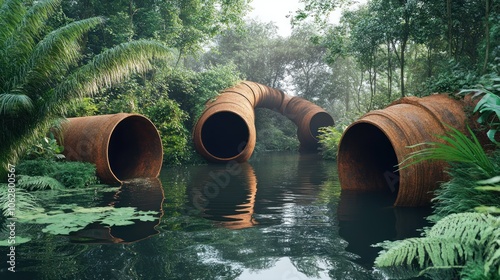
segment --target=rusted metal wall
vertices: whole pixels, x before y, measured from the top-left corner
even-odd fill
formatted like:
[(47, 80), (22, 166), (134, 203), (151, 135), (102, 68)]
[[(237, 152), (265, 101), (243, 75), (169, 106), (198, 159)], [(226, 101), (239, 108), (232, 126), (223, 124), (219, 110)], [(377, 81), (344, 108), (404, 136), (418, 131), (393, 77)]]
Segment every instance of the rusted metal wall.
[(198, 120), (193, 131), (193, 140), (197, 151), (208, 160), (214, 162), (225, 162), (233, 160), (239, 162), (243, 162), (249, 159), (255, 147), (256, 138), (254, 109), (259, 107), (271, 109), (279, 112), (293, 121), (298, 127), (298, 138), (301, 144), (301, 150), (315, 150), (318, 146), (318, 128), (334, 125), (334, 120), (327, 112), (320, 107), (304, 99), (287, 95), (283, 91), (250, 81), (245, 81), (224, 91), (214, 100), (207, 103), (204, 112)]
[(343, 190), (373, 191), (387, 191), (396, 195), (395, 206), (421, 206), (428, 205), (432, 196), (432, 191), (436, 189), (439, 183), (447, 179), (444, 171), (445, 163), (441, 161), (423, 162), (397, 171), (397, 166), (415, 150), (406, 147), (419, 143), (439, 141), (435, 135), (444, 135), (449, 129), (444, 125), (446, 124), (465, 132), (466, 117), (462, 102), (451, 98), (446, 95), (434, 95), (422, 98), (408, 97), (396, 101), (384, 109), (371, 111), (349, 126), (345, 131), (340, 141), (337, 160), (340, 184)]
[(97, 169), (97, 175), (104, 183), (120, 183), (124, 180), (143, 177), (158, 177), (162, 165), (163, 153), (161, 139), (157, 130), (153, 123), (143, 115), (120, 113), (118, 114), (73, 118), (69, 118), (67, 123), (63, 124), (62, 133), (62, 138), (64, 149), (64, 154), (68, 160), (91, 162), (95, 164)]

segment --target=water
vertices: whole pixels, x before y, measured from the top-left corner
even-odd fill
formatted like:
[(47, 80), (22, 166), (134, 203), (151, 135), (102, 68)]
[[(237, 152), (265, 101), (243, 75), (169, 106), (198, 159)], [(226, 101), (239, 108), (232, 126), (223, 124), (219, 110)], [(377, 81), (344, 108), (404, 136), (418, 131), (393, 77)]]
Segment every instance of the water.
[[(159, 179), (137, 180), (127, 183), (119, 189), (101, 189), (69, 194), (44, 205), (49, 208), (55, 205), (74, 203), (83, 207), (112, 206), (116, 208), (134, 207), (142, 211), (156, 211), (149, 220), (137, 221), (131, 225), (117, 225), (110, 228), (95, 222), (68, 236), (41, 232), (45, 225), (19, 224), (16, 233), (33, 238), (30, 242), (16, 247), (16, 273), (7, 272), (6, 260), (2, 262), (1, 279), (271, 279), (375, 279), (380, 277), (372, 272), (373, 261), (379, 249), (369, 245), (385, 240), (392, 240), (418, 235), (417, 229), (425, 225), (423, 217), (429, 213), (429, 209), (395, 208), (391, 206), (395, 198), (385, 195), (341, 192), (337, 179), (335, 162), (325, 161), (315, 155), (301, 155), (293, 153), (268, 153), (253, 157), (250, 163), (175, 167), (164, 168)], [(7, 247), (0, 248), (7, 253)]]

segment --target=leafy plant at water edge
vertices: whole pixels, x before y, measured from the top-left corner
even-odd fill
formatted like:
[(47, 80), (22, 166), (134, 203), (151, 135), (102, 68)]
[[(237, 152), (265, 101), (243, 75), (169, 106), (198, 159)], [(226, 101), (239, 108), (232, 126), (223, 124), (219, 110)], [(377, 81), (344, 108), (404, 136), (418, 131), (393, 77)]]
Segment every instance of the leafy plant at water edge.
[(489, 192), (487, 191), (496, 192), (490, 194), (490, 195), (494, 201), (499, 203), (486, 203), (483, 205), (474, 208), (477, 212), (500, 215), (500, 202), (498, 202), (500, 199), (500, 176), (497, 176), (486, 180), (482, 180), (477, 182), (478, 186), (477, 185), (476, 190), (484, 191)]
[(64, 147), (59, 145), (57, 141), (51, 132), (50, 135), (42, 138), (41, 140), (34, 144), (31, 148), (27, 150), (26, 154), (26, 158), (31, 159), (43, 158), (44, 159), (63, 159), (66, 157), (62, 154)]
[(33, 191), (34, 190), (38, 190), (53, 189), (51, 190), (63, 189), (66, 187), (57, 180), (51, 177), (45, 176), (33, 176), (21, 175), (17, 177), (17, 187), (27, 190)]
[(320, 148), (323, 158), (327, 159), (331, 159), (335, 160), (337, 158), (338, 146), (341, 139), (344, 130), (334, 126), (329, 127), (322, 127), (318, 129), (320, 133), (318, 137), (321, 146)]
[[(26, 160), (21, 162), (17, 165), (17, 169), (18, 174), (34, 177), (52, 177), (67, 188), (83, 188), (87, 186), (97, 184), (99, 179), (96, 176), (96, 166), (90, 163), (64, 161), (58, 162), (51, 160), (37, 159), (39, 160)], [(57, 188), (60, 186), (55, 185), (50, 186)]]
[(99, 223), (105, 226), (121, 226), (134, 224), (134, 220), (145, 221), (153, 221), (157, 219), (158, 212), (154, 211), (140, 211), (133, 207), (122, 207), (118, 208), (112, 207), (99, 207), (85, 208), (71, 204), (60, 205), (54, 210), (46, 212), (44, 210), (40, 211), (23, 212), (19, 214), (18, 218), (20, 222), (40, 224), (48, 224), (42, 231), (52, 234), (61, 235), (66, 235), (72, 232), (80, 230), (93, 223)]
[(444, 273), (458, 274), (460, 270), (470, 262), (481, 265), (477, 267), (482, 268), (482, 276), (486, 279), (493, 279), (500, 277), (500, 218), (491, 215), (479, 213), (459, 213), (450, 215), (440, 220), (432, 227), (425, 231), (425, 237), (407, 239), (393, 242), (387, 241), (373, 245), (384, 249), (376, 259), (374, 263), (391, 277), (396, 277), (403, 272), (408, 272), (411, 277), (426, 275), (435, 279)]
[(71, 22), (48, 33), (47, 20), (57, 13), (61, 0), (50, 0), (36, 1), (26, 6), (22, 0), (5, 0), (0, 7), (0, 68), (0, 128), (1, 132), (0, 137), (0, 178), (4, 177), (7, 165), (15, 163), (36, 140), (44, 137), (55, 120), (64, 116), (67, 108), (74, 100), (94, 94), (102, 88), (121, 81), (132, 73), (143, 72), (153, 67), (149, 60), (154, 57), (163, 58), (170, 56), (170, 50), (158, 42), (142, 40), (128, 42), (106, 50), (82, 64), (83, 57), (81, 53), (84, 35), (104, 22), (104, 18), (96, 17)]
[[(435, 192), (435, 197), (432, 201), (434, 210), (429, 219), (433, 221), (437, 221), (450, 214), (456, 213), (473, 211), (477, 207), (484, 205), (491, 206), (500, 206), (500, 195), (497, 193), (487, 192), (478, 188), (478, 181), (485, 179), (484, 175), (473, 166), (465, 163), (456, 163), (451, 165), (448, 173), (450, 177), (449, 181), (443, 183)], [(495, 153), (491, 158), (492, 161), (500, 161), (500, 153)]]
[(496, 141), (495, 137), (497, 133), (500, 128), (500, 96), (496, 95), (491, 92), (484, 90), (484, 95), (478, 103), (474, 109), (473, 113), (479, 112), (480, 116), (477, 121), (482, 124), (487, 124), (489, 128), (487, 135), (490, 140), (498, 146), (500, 146), (500, 142)]
[(497, 174), (498, 167), (493, 164), (486, 154), (478, 140), (470, 128), (467, 128), (472, 140), (463, 133), (457, 129), (447, 125), (450, 130), (446, 135), (440, 135), (436, 137), (444, 142), (438, 142), (420, 143), (407, 148), (418, 148), (423, 146), (424, 148), (411, 153), (404, 161), (400, 163), (400, 170), (408, 166), (429, 160), (443, 160), (449, 162), (459, 162), (471, 164), (480, 170), (485, 176), (483, 179), (491, 177)]

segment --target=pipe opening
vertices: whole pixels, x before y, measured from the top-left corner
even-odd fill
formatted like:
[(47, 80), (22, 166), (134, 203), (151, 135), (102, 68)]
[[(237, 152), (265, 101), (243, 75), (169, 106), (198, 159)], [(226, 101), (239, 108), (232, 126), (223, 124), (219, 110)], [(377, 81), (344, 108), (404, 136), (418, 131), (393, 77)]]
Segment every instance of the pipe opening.
[(141, 177), (152, 177), (157, 170), (152, 169), (158, 169), (157, 164), (161, 166), (162, 154), (162, 144), (155, 127), (149, 120), (140, 116), (131, 116), (122, 120), (115, 126), (109, 140), (108, 149), (108, 159), (111, 172), (120, 180), (124, 180)]
[(334, 125), (334, 121), (333, 119), (328, 113), (324, 112), (319, 112), (314, 115), (311, 119), (310, 124), (310, 132), (313, 137), (317, 140), (320, 140), (318, 139), (319, 133), (319, 128), (323, 127), (332, 126)]
[(204, 146), (208, 153), (218, 158), (231, 158), (240, 154), (245, 148), (250, 136), (249, 129), (244, 119), (240, 116), (232, 112), (224, 111), (223, 112), (219, 112), (212, 115), (204, 122), (201, 133), (201, 139)]
[(371, 124), (367, 123), (359, 123), (352, 126), (344, 133), (339, 150), (339, 174), (344, 173), (342, 183), (346, 188), (354, 190), (369, 190), (386, 191), (396, 195), (399, 188), (399, 172), (396, 171), (398, 162), (396, 154), (393, 146), (383, 131)]

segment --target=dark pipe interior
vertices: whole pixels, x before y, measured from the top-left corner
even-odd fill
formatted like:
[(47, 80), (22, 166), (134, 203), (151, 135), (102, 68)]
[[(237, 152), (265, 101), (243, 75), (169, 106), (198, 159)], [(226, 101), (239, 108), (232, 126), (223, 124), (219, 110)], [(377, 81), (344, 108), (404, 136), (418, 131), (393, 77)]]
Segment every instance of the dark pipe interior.
[(317, 138), (319, 135), (318, 129), (322, 127), (332, 126), (334, 125), (334, 121), (333, 119), (328, 113), (324, 112), (319, 112), (312, 117), (310, 123), (310, 132), (313, 137), (318, 140)]
[(368, 123), (358, 123), (349, 128), (345, 133), (341, 141), (339, 149), (339, 159), (339, 173), (344, 171), (348, 174), (342, 184), (348, 184), (350, 189), (369, 189), (387, 191), (397, 194), (399, 186), (399, 172), (396, 171), (398, 162), (396, 154), (392, 145), (388, 138), (380, 129), (373, 125)]
[(212, 115), (204, 122), (201, 133), (202, 142), (206, 150), (212, 155), (218, 158), (231, 158), (240, 154), (247, 144), (249, 137), (249, 130), (245, 122), (242, 117), (232, 112), (223, 111), (225, 112), (219, 112)]
[[(115, 127), (110, 138), (108, 149), (108, 153), (109, 163), (111, 170), (119, 180), (124, 180), (144, 176), (145, 165), (149, 165), (149, 161), (153, 160), (146, 157), (148, 153), (144, 153), (149, 149), (154, 149), (157, 145), (157, 134), (151, 123), (140, 117), (136, 117), (132, 116), (124, 119)], [(155, 140), (150, 138), (155, 136)]]

